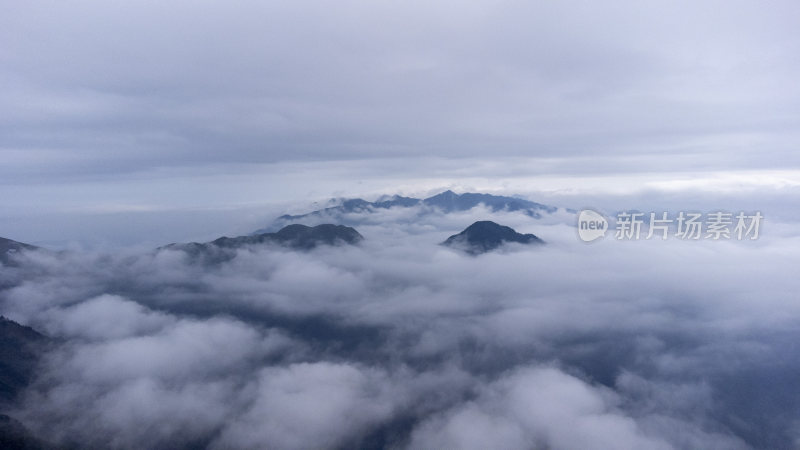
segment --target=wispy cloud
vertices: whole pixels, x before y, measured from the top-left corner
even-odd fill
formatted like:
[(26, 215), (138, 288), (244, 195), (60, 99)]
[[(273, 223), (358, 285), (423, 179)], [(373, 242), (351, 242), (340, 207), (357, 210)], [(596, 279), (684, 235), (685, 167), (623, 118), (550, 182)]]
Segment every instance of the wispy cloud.
[(481, 447), (485, 443), (579, 449), (600, 441), (630, 448), (746, 447), (789, 447), (796, 438), (796, 373), (800, 360), (790, 345), (797, 331), (794, 270), (799, 239), (791, 229), (775, 228), (754, 242), (602, 242), (588, 246), (579, 242), (568, 224), (538, 222), (518, 213), (495, 213), (494, 219), (546, 238), (547, 247), (469, 257), (435, 244), (488, 211), (479, 210), (429, 217), (420, 224), (391, 219), (393, 212), (359, 230), (367, 238), (359, 246), (322, 248), (306, 253), (267, 247), (240, 251), (235, 259), (215, 267), (193, 264), (179, 252), (105, 254), (31, 255), (28, 268), (4, 274), (11, 287), (2, 292), (2, 313), (65, 341), (50, 355), (22, 408), (14, 413), (36, 432), (55, 441), (120, 447), (202, 445), (243, 448), (259, 445), (288, 448), (376, 445)]

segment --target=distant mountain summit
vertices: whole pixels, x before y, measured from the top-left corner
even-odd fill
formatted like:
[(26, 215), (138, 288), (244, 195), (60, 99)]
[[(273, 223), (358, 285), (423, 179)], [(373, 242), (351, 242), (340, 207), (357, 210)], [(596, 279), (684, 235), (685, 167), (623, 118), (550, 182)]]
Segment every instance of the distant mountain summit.
[(535, 244), (539, 245), (545, 242), (533, 234), (520, 234), (510, 227), (501, 225), (491, 221), (477, 221), (460, 233), (451, 236), (441, 244), (451, 247), (463, 250), (471, 254), (481, 254), (495, 249), (506, 243)]
[(542, 212), (549, 213), (555, 212), (557, 208), (518, 198), (479, 193), (471, 193), (457, 194), (450, 190), (448, 190), (434, 196), (422, 200), (422, 204), (438, 208), (444, 212), (463, 211), (469, 210), (479, 205), (483, 204), (494, 212), (503, 210), (508, 211), (521, 211), (531, 216), (539, 218)]
[(358, 198), (340, 200), (338, 204), (308, 213), (299, 215), (284, 215), (277, 218), (274, 224), (270, 227), (257, 230), (254, 234), (261, 234), (291, 222), (304, 221), (317, 221), (328, 220), (340, 223), (353, 223), (358, 221), (353, 219), (353, 214), (366, 214), (392, 208), (402, 208), (421, 207), (420, 215), (437, 211), (448, 213), (459, 211), (467, 211), (482, 204), (493, 212), (504, 211), (519, 211), (531, 217), (539, 218), (544, 214), (556, 212), (556, 207), (541, 204), (520, 198), (478, 193), (469, 193), (457, 194), (450, 190), (424, 199), (399, 196), (385, 197), (372, 202)]
[(256, 245), (273, 244), (297, 250), (309, 250), (321, 245), (354, 245), (363, 240), (363, 236), (353, 228), (340, 225), (324, 224), (311, 227), (299, 224), (291, 224), (274, 233), (262, 233), (255, 235), (232, 237), (222, 237), (208, 243), (185, 243), (171, 244), (157, 249), (181, 250), (193, 257), (203, 258), (208, 262), (223, 262), (231, 259), (236, 255), (232, 250)]
[(214, 245), (226, 248), (236, 248), (246, 245), (273, 243), (296, 249), (311, 249), (319, 245), (358, 244), (364, 237), (353, 228), (341, 225), (323, 224), (312, 227), (300, 224), (291, 224), (274, 233), (263, 233), (258, 235), (242, 236), (233, 238), (223, 237), (211, 242)]

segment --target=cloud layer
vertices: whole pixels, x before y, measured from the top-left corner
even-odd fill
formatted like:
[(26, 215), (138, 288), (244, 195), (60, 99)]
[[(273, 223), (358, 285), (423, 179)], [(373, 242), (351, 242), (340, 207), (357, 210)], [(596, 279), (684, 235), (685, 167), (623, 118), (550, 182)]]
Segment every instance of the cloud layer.
[(796, 4), (778, 1), (769, 10), (743, 2), (673, 3), (643, 6), (637, 2), (532, 4), (518, 1), (476, 2), (468, 7), (450, 2), (342, 2), (333, 9), (323, 2), (194, 2), (115, 4), (92, 1), (60, 6), (37, 1), (5, 7), (0, 29), (6, 46), (0, 56), (6, 110), (2, 148), (8, 175), (79, 176), (190, 164), (399, 156), (483, 156), (489, 148), (495, 155), (546, 156), (684, 154), (689, 148), (697, 159), (728, 157), (736, 167), (782, 167), (786, 161), (797, 162), (790, 149), (798, 141), (790, 120), (800, 94), (792, 82), (797, 71)]
[[(584, 448), (598, 445), (619, 448), (792, 448), (797, 442), (799, 354), (792, 349), (798, 330), (795, 276), (800, 239), (790, 228), (775, 227), (754, 242), (578, 242), (573, 228), (557, 221), (539, 223), (523, 215), (477, 209), (463, 213), (429, 216), (421, 222), (408, 222), (393, 209), (358, 229), (367, 238), (360, 246), (324, 248), (305, 253), (270, 247), (242, 249), (234, 260), (211, 267), (193, 263), (180, 252), (98, 254), (28, 255), (26, 267), (3, 271), (2, 314), (63, 340), (63, 345), (48, 355), (39, 377), (14, 415), (37, 434), (56, 442), (119, 448), (193, 446), (237, 448), (381, 447), (391, 445), (413, 448)], [(476, 218), (488, 218), (543, 237), (550, 245), (533, 249), (513, 247), (475, 258), (435, 245)]]

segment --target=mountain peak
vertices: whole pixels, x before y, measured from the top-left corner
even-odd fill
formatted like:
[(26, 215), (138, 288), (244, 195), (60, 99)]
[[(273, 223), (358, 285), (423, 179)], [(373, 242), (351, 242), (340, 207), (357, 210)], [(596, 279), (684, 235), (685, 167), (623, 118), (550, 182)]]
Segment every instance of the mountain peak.
[(334, 245), (338, 243), (355, 244), (363, 240), (363, 236), (353, 228), (341, 225), (327, 224), (322, 224), (312, 227), (300, 224), (290, 224), (275, 233), (267, 233), (258, 236), (295, 248), (309, 249), (321, 244), (328, 245)]
[(195, 258), (200, 258), (212, 263), (225, 262), (235, 257), (235, 250), (243, 247), (266, 244), (275, 244), (296, 250), (310, 250), (321, 245), (356, 244), (363, 240), (363, 236), (353, 228), (341, 225), (323, 224), (311, 227), (301, 224), (290, 224), (276, 232), (234, 237), (221, 237), (211, 242), (199, 243), (170, 244), (159, 249), (165, 249), (180, 250)]
[(537, 244), (542, 244), (545, 242), (533, 234), (523, 234), (516, 232), (513, 228), (501, 225), (491, 221), (477, 221), (469, 226), (460, 233), (451, 236), (441, 244), (448, 246), (461, 249), (471, 254), (478, 254), (487, 252), (495, 249), (506, 243)]
[(451, 199), (456, 199), (461, 196), (460, 195), (451, 190), (447, 190), (440, 193), (424, 199), (425, 202), (430, 201), (440, 199), (438, 200), (444, 199), (453, 200)]
[(472, 224), (463, 231), (467, 233), (496, 232), (506, 232), (509, 230), (513, 231), (514, 230), (510, 227), (498, 224), (495, 222), (487, 220), (477, 221)]
[(466, 193), (458, 194), (450, 189), (440, 193), (424, 199), (397, 195), (389, 196), (382, 196), (373, 202), (358, 198), (348, 199), (338, 199), (330, 206), (304, 214), (296, 215), (283, 215), (279, 217), (270, 225), (255, 231), (253, 235), (275, 230), (287, 224), (300, 221), (314, 223), (336, 222), (348, 225), (358, 225), (370, 220), (368, 216), (373, 213), (387, 209), (421, 207), (417, 215), (423, 215), (438, 211), (446, 213), (470, 210), (481, 205), (485, 208), (494, 212), (500, 211), (513, 212), (517, 211), (534, 218), (541, 218), (543, 214), (555, 213), (557, 208), (521, 198), (479, 193)]

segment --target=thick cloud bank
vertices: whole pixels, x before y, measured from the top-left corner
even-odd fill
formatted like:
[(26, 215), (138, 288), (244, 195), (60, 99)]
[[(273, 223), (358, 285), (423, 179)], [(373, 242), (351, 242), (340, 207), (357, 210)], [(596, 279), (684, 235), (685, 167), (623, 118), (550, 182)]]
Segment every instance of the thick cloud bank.
[[(0, 313), (63, 342), (46, 355), (38, 377), (11, 414), (37, 435), (51, 442), (89, 447), (134, 448), (341, 448), (350, 447), (453, 448), (653, 448), (792, 448), (800, 443), (800, 355), (795, 344), (798, 339), (800, 240), (790, 225), (773, 224), (757, 242), (652, 241), (579, 243), (573, 226), (509, 213), (490, 213), (479, 208), (469, 212), (426, 217), (424, 221), (405, 221), (402, 211), (389, 210), (358, 228), (365, 239), (359, 246), (325, 247), (302, 253), (269, 246), (240, 250), (236, 258), (212, 267), (190, 260), (180, 251), (114, 254), (26, 254), (24, 266), (1, 268)], [(542, 237), (549, 245), (534, 248), (512, 247), (475, 258), (436, 244), (478, 219), (490, 219)]]

